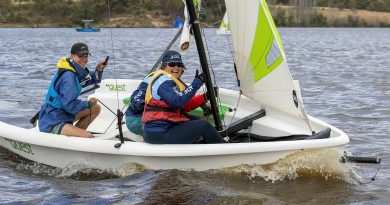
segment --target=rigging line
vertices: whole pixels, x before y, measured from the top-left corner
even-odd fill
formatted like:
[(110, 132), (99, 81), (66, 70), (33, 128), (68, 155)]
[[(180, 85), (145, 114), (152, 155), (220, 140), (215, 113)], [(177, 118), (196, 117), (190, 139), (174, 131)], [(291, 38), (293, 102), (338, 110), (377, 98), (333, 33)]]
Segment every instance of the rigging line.
[[(113, 38), (112, 29), (111, 27), (109, 28), (110, 32), (111, 46), (112, 50), (113, 68), (114, 72), (115, 84), (116, 88), (118, 87), (117, 76), (116, 69), (115, 54)], [(110, 1), (111, 0), (107, 0), (107, 6), (108, 10), (109, 22), (111, 22)], [(117, 107), (119, 110), (119, 93), (118, 89), (116, 89), (117, 99)]]
[(300, 106), (299, 107), (305, 121), (313, 135), (315, 134), (315, 132), (313, 128), (310, 120), (309, 119), (304, 106), (303, 102), (298, 95), (297, 97), (296, 97), (299, 102)]
[(230, 126), (231, 126), (237, 112), (239, 104), (240, 104), (241, 96), (242, 96), (242, 92), (240, 90), (239, 94), (240, 92), (237, 102), (236, 107), (235, 107), (233, 115), (227, 128), (226, 129), (230, 128)]
[[(234, 112), (230, 122), (228, 126), (228, 128), (230, 127), (237, 112), (238, 108), (238, 107), (240, 103), (242, 92), (241, 88), (240, 81), (237, 74), (236, 68), (235, 69), (234, 67), (235, 71), (237, 83), (239, 90), (239, 96), (237, 100), (236, 107), (234, 108)], [(232, 42), (231, 44), (230, 39), (228, 35), (225, 35), (226, 39), (228, 43), (230, 52), (231, 58), (233, 60), (234, 66), (235, 67), (236, 67), (236, 60), (235, 60), (233, 52), (234, 52), (233, 49)], [(222, 9), (221, 5), (220, 0), (218, 0), (218, 4), (219, 12), (220, 15), (223, 19), (222, 14)], [(218, 96), (219, 103), (221, 104), (220, 99)], [(236, 10), (238, 7), (238, 5), (236, 5)], [(226, 11), (227, 13), (227, 9), (226, 7)], [(237, 19), (237, 23), (239, 22)], [(225, 123), (224, 119), (223, 122)], [(226, 124), (225, 125), (226, 127)]]
[[(227, 41), (229, 46), (229, 50), (234, 63), (235, 63), (235, 61), (232, 47), (233, 47), (230, 41), (230, 39), (228, 35), (225, 35)], [(222, 17), (222, 10), (220, 2), (220, 0), (218, 0), (218, 3), (219, 13), (222, 19), (223, 22), (224, 14)], [(227, 9), (225, 5), (225, 11), (227, 14)]]
[(375, 181), (377, 175), (381, 167), (381, 164), (379, 164), (379, 166), (377, 170), (376, 171), (375, 175), (372, 177), (371, 176), (371, 180), (367, 180), (366, 182), (363, 181), (359, 183), (363, 184), (369, 184), (373, 182), (374, 181)]
[[(104, 133), (108, 132), (107, 131), (116, 120), (118, 116), (116, 116), (118, 115), (114, 112), (107, 106), (101, 101), (97, 99), (98, 102), (100, 103), (113, 114), (117, 117), (115, 118), (114, 119), (111, 123), (110, 123), (108, 127), (105, 131)], [(127, 105), (124, 105), (121, 110), (122, 112), (126, 106)]]
[(165, 53), (172, 48), (173, 44), (177, 41), (178, 37), (181, 36), (181, 35), (183, 29), (183, 25), (178, 31), (177, 33), (170, 43), (161, 55), (152, 68), (148, 73), (149, 75), (150, 73), (155, 71), (159, 65)]
[(98, 99), (96, 100), (99, 102), (112, 113), (116, 116), (116, 113), (111, 110), (111, 109)]
[[(206, 36), (203, 28), (200, 28), (201, 32), (202, 35), (204, 40), (205, 46), (205, 50), (207, 51), (207, 55), (209, 68), (211, 71), (213, 75), (213, 84), (217, 87), (218, 87), (216, 79), (214, 70), (212, 64), (213, 64), (212, 61), (209, 48), (208, 45)], [(219, 95), (217, 96), (218, 104), (221, 105)], [(201, 7), (199, 3), (199, 9), (198, 7), (199, 12), (200, 14), (200, 11)], [(200, 18), (198, 15), (198, 20), (200, 20)], [(203, 87), (203, 91), (205, 90)]]
[(208, 63), (211, 71), (212, 71), (213, 75), (213, 80), (214, 85), (218, 87), (216, 79), (214, 70), (212, 64), (213, 64), (211, 59), (211, 55), (210, 54), (208, 45), (206, 36), (204, 32), (204, 29), (201, 29), (202, 35), (204, 39), (205, 45), (205, 49), (207, 52)]
[[(115, 117), (112, 122), (111, 122), (107, 128), (104, 132), (104, 134), (107, 132), (112, 125), (117, 119), (117, 117), (116, 117)], [(121, 110), (122, 112), (126, 106), (127, 105), (124, 105)], [(114, 115), (116, 116), (116, 114)]]
[[(201, 29), (202, 35), (204, 39), (205, 45), (205, 50), (207, 51), (207, 55), (209, 67), (213, 75), (213, 83), (217, 88), (219, 87), (217, 83), (215, 72), (212, 65), (212, 61), (209, 48), (207, 41), (206, 35), (205, 34), (204, 29)], [(221, 104), (222, 104), (220, 99), (219, 94), (215, 97), (217, 97), (218, 105), (221, 106)], [(226, 126), (225, 120), (223, 119), (220, 120), (222, 121), (224, 126)]]

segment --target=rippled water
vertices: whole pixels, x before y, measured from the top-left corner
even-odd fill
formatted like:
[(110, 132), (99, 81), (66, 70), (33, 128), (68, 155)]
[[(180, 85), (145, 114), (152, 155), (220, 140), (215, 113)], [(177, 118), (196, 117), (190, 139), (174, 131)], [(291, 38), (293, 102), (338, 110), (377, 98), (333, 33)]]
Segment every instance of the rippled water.
[[(340, 128), (349, 134), (352, 142), (346, 147), (354, 154), (360, 155), (381, 156), (383, 161), (381, 169), (374, 183), (365, 184), (376, 171), (371, 167), (338, 167), (326, 162), (327, 153), (319, 153), (309, 159), (302, 155), (295, 155), (283, 162), (267, 166), (251, 167), (243, 166), (231, 169), (203, 172), (181, 171), (150, 171), (137, 166), (126, 167), (120, 176), (106, 171), (92, 170), (75, 171), (71, 169), (62, 170), (23, 160), (0, 147), (0, 203), (23, 204), (109, 204), (113, 203), (128, 204), (315, 204), (390, 204), (390, 169), (387, 162), (390, 155), (388, 147), (390, 142), (387, 138), (390, 128), (390, 29), (320, 29), (282, 28), (280, 30), (290, 68), (294, 78), (300, 81), (307, 110), (312, 115)], [(24, 127), (31, 127), (28, 121), (38, 109), (55, 70), (55, 64), (60, 57), (68, 54), (72, 44), (79, 41), (87, 43), (92, 54), (89, 64), (90, 68), (107, 55), (111, 56), (110, 65), (106, 70), (104, 78), (142, 78), (149, 70), (176, 32), (171, 29), (104, 29), (99, 33), (78, 33), (71, 29), (0, 29), (0, 120), (12, 124)], [(236, 89), (229, 44), (231, 43), (226, 36), (217, 36), (214, 29), (205, 29), (213, 69), (217, 76), (218, 86)], [(195, 69), (200, 67), (194, 46), (184, 58), (188, 68), (183, 79), (188, 80), (193, 79)]]

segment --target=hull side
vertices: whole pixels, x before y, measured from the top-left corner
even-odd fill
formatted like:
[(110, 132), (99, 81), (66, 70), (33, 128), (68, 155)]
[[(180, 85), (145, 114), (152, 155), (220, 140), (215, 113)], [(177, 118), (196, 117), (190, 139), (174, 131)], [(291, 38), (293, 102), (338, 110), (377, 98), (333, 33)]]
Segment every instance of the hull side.
[[(310, 152), (310, 150), (320, 150), (318, 149), (309, 149), (289, 150), (269, 152), (259, 152), (236, 154), (192, 156), (145, 156), (129, 155), (79, 151), (75, 150), (60, 149), (51, 147), (40, 146), (16, 141), (0, 137), (0, 145), (16, 154), (33, 161), (59, 168), (76, 167), (78, 166), (103, 170), (114, 170), (119, 169), (127, 165), (136, 163), (148, 169), (159, 170), (176, 169), (202, 171), (213, 169), (219, 169), (233, 167), (241, 165), (262, 165), (274, 163), (294, 153), (303, 151)], [(341, 157), (345, 146), (331, 147), (339, 152)]]

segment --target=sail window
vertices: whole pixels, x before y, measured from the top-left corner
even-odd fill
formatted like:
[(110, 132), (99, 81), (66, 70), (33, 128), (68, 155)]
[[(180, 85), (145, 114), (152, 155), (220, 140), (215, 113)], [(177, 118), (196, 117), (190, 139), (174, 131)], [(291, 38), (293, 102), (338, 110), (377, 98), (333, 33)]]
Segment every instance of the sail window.
[(268, 68), (272, 65), (281, 57), (281, 53), (277, 42), (276, 39), (273, 39), (272, 46), (269, 51), (266, 58), (267, 68)]

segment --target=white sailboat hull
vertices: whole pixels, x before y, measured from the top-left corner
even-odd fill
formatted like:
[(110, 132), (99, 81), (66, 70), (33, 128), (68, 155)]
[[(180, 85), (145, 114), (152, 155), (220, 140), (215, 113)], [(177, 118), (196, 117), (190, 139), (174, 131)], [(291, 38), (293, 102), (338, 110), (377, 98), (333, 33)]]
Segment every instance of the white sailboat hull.
[[(0, 122), (0, 145), (14, 153), (30, 160), (60, 168), (64, 168), (75, 165), (80, 164), (84, 167), (102, 169), (118, 169), (124, 166), (135, 163), (142, 165), (149, 169), (181, 169), (185, 170), (190, 169), (199, 171), (232, 167), (244, 164), (253, 165), (260, 165), (273, 163), (291, 154), (303, 151), (315, 151), (320, 149), (337, 151), (342, 156), (345, 144), (349, 142), (348, 136), (340, 130), (320, 120), (310, 117), (313, 127), (318, 131), (328, 127), (332, 130), (330, 137), (325, 139), (284, 141), (216, 144), (156, 145), (144, 143), (141, 137), (130, 133), (124, 125), (124, 136), (135, 142), (127, 141), (118, 149), (113, 146), (120, 141), (115, 137), (119, 134), (115, 122), (110, 125), (116, 119), (112, 113), (102, 106), (102, 112), (94, 123), (90, 126), (89, 130), (94, 132), (103, 133), (92, 139), (64, 136), (40, 132), (35, 129), (27, 129)], [(310, 133), (305, 123), (284, 113), (266, 109), (266, 116), (254, 121), (249, 131), (264, 136), (283, 136), (287, 134), (305, 134)], [(122, 98), (127, 97), (138, 84), (138, 80), (108, 80), (101, 82), (102, 87), (92, 95), (115, 111), (117, 104), (116, 95), (120, 98), (120, 106), (125, 109)], [(262, 108), (252, 100), (242, 97), (237, 113), (226, 113), (224, 122), (230, 122), (233, 117), (233, 121), (246, 116)], [(237, 91), (220, 89), (221, 102), (229, 106), (236, 104), (237, 96)]]

